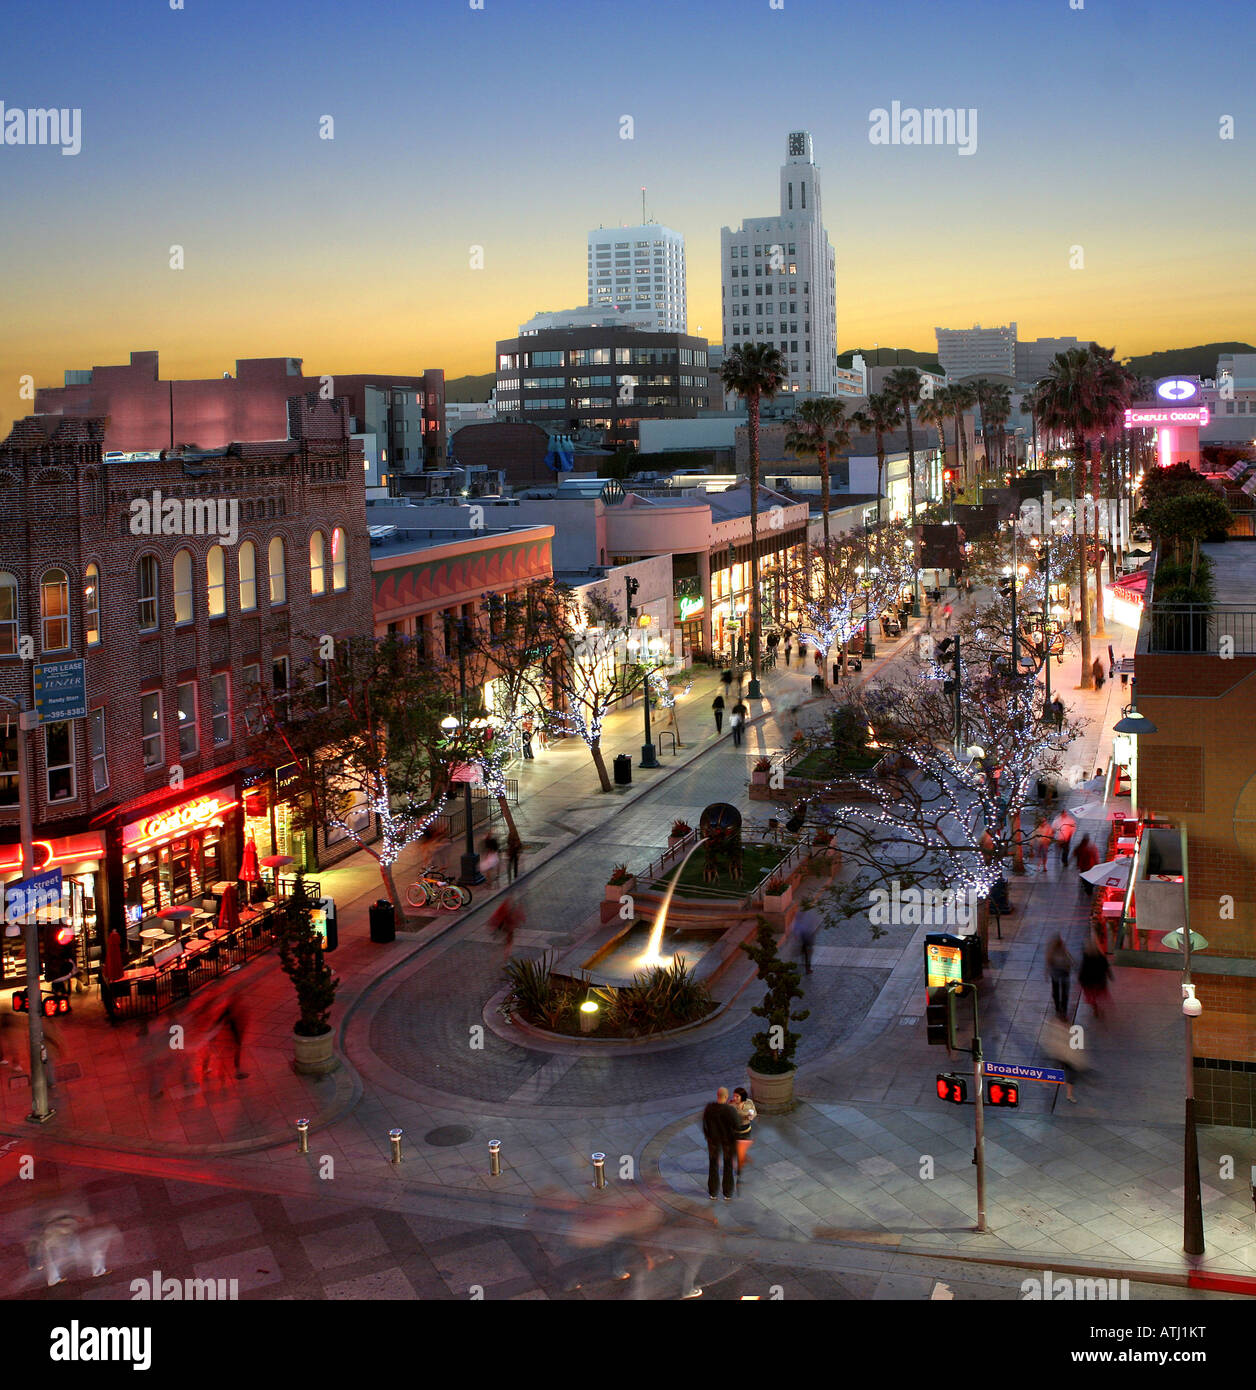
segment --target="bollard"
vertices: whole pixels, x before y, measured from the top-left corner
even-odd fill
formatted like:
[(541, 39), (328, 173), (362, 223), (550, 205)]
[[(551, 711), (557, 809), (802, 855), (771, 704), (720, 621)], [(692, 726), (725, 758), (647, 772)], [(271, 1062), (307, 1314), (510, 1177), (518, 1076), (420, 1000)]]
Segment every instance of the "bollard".
[(297, 1121), (298, 1141), (298, 1153), (308, 1153), (308, 1142), (309, 1120), (306, 1118), (302, 1118)]
[(401, 1142), (403, 1131), (401, 1128), (394, 1128), (389, 1130), (389, 1136), (392, 1148), (391, 1162), (399, 1164), (402, 1160), (401, 1147)]
[(501, 1140), (491, 1140), (488, 1145), (490, 1160), (490, 1175), (494, 1177), (501, 1177), (501, 1159), (500, 1155), (501, 1145)]
[(593, 1153), (591, 1156), (594, 1167), (594, 1180), (593, 1185), (595, 1189), (601, 1190), (606, 1187), (605, 1162), (606, 1155), (602, 1153)]

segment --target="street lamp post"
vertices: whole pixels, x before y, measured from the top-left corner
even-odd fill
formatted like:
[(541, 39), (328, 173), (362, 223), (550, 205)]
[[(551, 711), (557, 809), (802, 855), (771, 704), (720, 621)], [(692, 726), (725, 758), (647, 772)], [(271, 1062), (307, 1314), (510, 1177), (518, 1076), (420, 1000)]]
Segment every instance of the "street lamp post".
[(652, 739), (650, 708), (651, 699), (650, 690), (650, 675), (649, 671), (650, 641), (649, 637), (643, 634), (640, 638), (640, 652), (643, 667), (646, 672), (642, 686), (644, 715), (644, 740), (639, 768), (644, 769), (659, 768), (655, 745)]
[[(27, 1118), (35, 1123), (44, 1123), (56, 1113), (50, 1108), (44, 1053), (40, 975), (38, 922), (28, 900), (24, 901), (23, 928), (26, 963), (26, 984), (32, 1109)], [(34, 870), (34, 862), (30, 765), (24, 722), (25, 709), (22, 699), (0, 695), (0, 701), (13, 707), (17, 714), (18, 773), (19, 789), (19, 828), (22, 856), (22, 872), (28, 879)]]
[[(479, 870), (479, 855), (475, 848), (473, 820), (473, 802), (471, 781), (464, 782), (465, 832), (465, 848), (461, 858), (459, 882), (465, 886), (475, 886), (483, 883), (485, 879)], [(466, 691), (466, 676), (467, 618), (459, 619), (458, 633), (460, 725), (464, 730), (467, 726)]]

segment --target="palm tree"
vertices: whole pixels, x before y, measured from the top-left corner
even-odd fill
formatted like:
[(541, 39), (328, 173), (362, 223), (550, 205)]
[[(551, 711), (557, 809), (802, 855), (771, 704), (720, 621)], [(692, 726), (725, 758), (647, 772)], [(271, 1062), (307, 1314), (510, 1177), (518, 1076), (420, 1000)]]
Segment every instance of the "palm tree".
[(1038, 423), (1037, 385), (1023, 394), (1019, 413), (1030, 416), (1031, 430), (1031, 451), (1037, 464), (1039, 459), (1038, 440)]
[(949, 416), (949, 411), (941, 392), (922, 397), (918, 405), (917, 415), (922, 424), (933, 426), (937, 434), (943, 470), (946, 466), (945, 424)]
[(907, 434), (909, 465), (910, 525), (915, 525), (917, 513), (916, 478), (912, 408), (920, 399), (920, 372), (914, 367), (900, 367), (886, 377), (883, 386), (883, 391), (896, 398), (901, 406)]
[(798, 457), (816, 457), (819, 463), (824, 545), (827, 554), (830, 538), (831, 482), (828, 465), (830, 449), (836, 453), (849, 446), (853, 421), (847, 417), (845, 403), (834, 398), (812, 398), (799, 403), (794, 424), (790, 427), (785, 439), (785, 448)]
[(955, 421), (955, 443), (957, 466), (961, 468), (964, 487), (968, 486), (968, 450), (966, 433), (963, 426), (964, 414), (976, 404), (976, 395), (967, 383), (955, 383), (945, 387), (942, 394)]
[(748, 694), (750, 698), (759, 698), (761, 615), (758, 554), (759, 433), (760, 404), (763, 399), (773, 399), (785, 382), (784, 362), (779, 351), (768, 345), (756, 343), (736, 346), (725, 356), (721, 371), (724, 388), (742, 397), (746, 404), (748, 415), (749, 471), (751, 537), (751, 606), (753, 630), (750, 635), (751, 679)]
[[(1090, 437), (1092, 472), (1092, 490), (1097, 502), (1101, 494), (1102, 449), (1100, 443), (1100, 435), (1110, 444), (1125, 409), (1132, 398), (1137, 378), (1114, 359), (1114, 349), (1105, 349), (1092, 342), (1087, 350), (1090, 365), (1092, 400), (1095, 428)], [(1098, 537), (1096, 533), (1093, 555), (1096, 603), (1095, 634), (1105, 635), (1102, 595), (1103, 591), (1102, 562)]]
[[(983, 408), (983, 421), (996, 431), (999, 447), (999, 466), (1001, 471), (1006, 468), (1006, 434), (1005, 427), (1011, 415), (1011, 390), (1006, 384), (987, 382), (987, 396)], [(1014, 458), (1012, 472), (1013, 481), (1016, 476), (1016, 462)]]
[(881, 505), (885, 464), (884, 436), (898, 428), (902, 421), (902, 405), (897, 397), (884, 390), (868, 396), (864, 407), (854, 413), (852, 422), (858, 430), (874, 433), (877, 462), (877, 530), (881, 528), (882, 510)]

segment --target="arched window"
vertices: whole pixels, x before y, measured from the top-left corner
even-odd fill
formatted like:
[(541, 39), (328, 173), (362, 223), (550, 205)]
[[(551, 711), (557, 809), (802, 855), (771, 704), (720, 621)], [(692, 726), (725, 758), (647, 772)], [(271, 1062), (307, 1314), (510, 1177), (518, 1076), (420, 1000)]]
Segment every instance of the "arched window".
[(154, 632), (159, 626), (159, 575), (157, 558), (151, 555), (146, 555), (139, 558), (136, 569), (137, 616), (139, 632)]
[(338, 592), (347, 589), (347, 546), (346, 535), (342, 527), (335, 527), (332, 536), (332, 562), (333, 590)]
[(323, 534), (319, 529), (310, 534), (309, 547), (310, 575), (310, 589), (312, 597), (326, 593), (325, 560), (325, 543)]
[(18, 655), (19, 621), (19, 591), (16, 576), (8, 572), (0, 572), (0, 657)]
[(242, 611), (254, 610), (257, 606), (256, 562), (256, 552), (254, 544), (250, 541), (245, 541), (240, 545), (238, 554), (239, 574), (239, 606)]
[(191, 552), (185, 548), (176, 553), (173, 564), (175, 619), (176, 626), (193, 621), (194, 615), (193, 566)]
[(85, 621), (85, 637), (88, 646), (98, 645), (101, 641), (100, 622), (100, 582), (98, 565), (90, 562), (85, 569), (83, 593)]
[(43, 572), (40, 588), (41, 620), (41, 645), (44, 652), (67, 650), (70, 645), (69, 590), (68, 578), (65, 571), (60, 569), (53, 569)]
[(223, 548), (216, 544), (209, 548), (206, 562), (208, 615), (212, 618), (226, 615), (226, 587), (225, 558)]
[(280, 536), (271, 539), (268, 550), (268, 559), (270, 604), (275, 605), (286, 603), (285, 544)]

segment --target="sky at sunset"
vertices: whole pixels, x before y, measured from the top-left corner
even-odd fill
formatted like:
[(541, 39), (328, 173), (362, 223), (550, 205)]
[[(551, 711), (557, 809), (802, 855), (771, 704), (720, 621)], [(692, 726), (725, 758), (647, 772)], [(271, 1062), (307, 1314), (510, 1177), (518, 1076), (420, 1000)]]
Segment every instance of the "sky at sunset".
[[(131, 350), (159, 349), (163, 377), (219, 375), (241, 357), (300, 356), (309, 372), (490, 371), (495, 343), (537, 311), (584, 303), (586, 231), (639, 219), (643, 183), (650, 215), (686, 236), (690, 331), (720, 339), (720, 227), (777, 211), (777, 179), (789, 130), (811, 131), (837, 263), (838, 350), (880, 344), (933, 350), (933, 327), (1018, 322), (1021, 337), (1072, 334), (1116, 347), (1119, 356), (1256, 334), (1256, 97), (1250, 75), (1256, 7), (1230, 2), (1199, 9), (1153, 0), (1017, 0), (848, 5), (827, 0), (643, 0), (487, 0), (475, 11), (464, 0), (222, 1), (32, 4), (7, 5), (0, 96), (6, 108), (80, 108), (82, 151), (0, 144), (0, 424), (28, 411), (19, 378), (60, 385), (64, 369), (126, 361)], [(892, 103), (977, 109), (977, 150), (871, 144), (869, 112)], [(322, 116), (334, 117), (334, 140), (318, 138)], [(621, 116), (633, 116), (634, 139), (620, 139)], [(184, 269), (169, 268), (174, 244), (183, 247)], [(483, 269), (470, 268), (472, 246), (483, 247)]]

